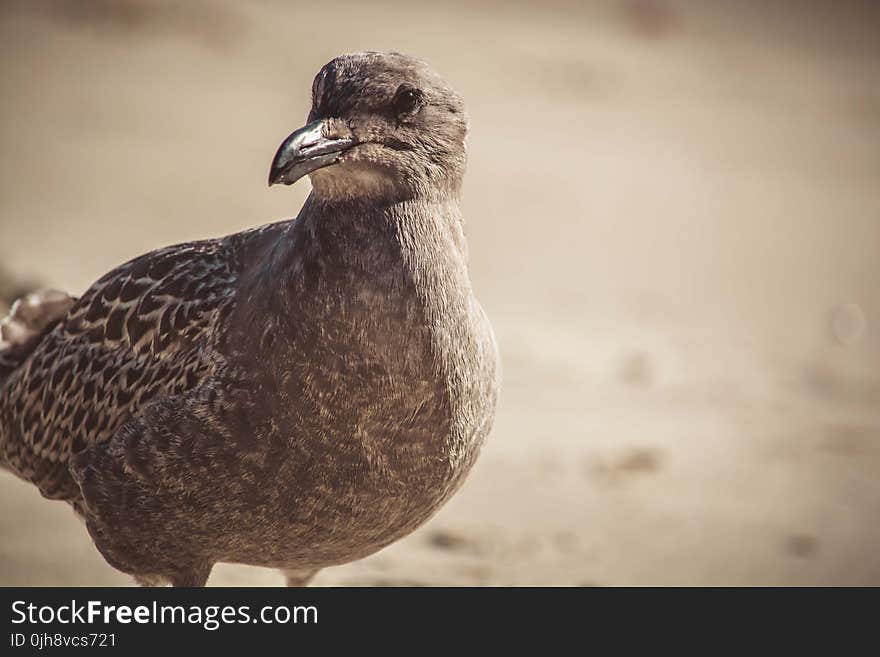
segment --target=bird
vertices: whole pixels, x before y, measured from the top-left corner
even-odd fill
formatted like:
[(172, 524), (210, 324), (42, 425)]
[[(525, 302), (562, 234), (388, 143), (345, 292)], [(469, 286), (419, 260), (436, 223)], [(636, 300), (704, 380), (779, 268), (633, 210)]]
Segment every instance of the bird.
[(270, 166), (269, 185), (290, 185), (307, 176), (312, 188), (296, 217), (230, 235), (157, 249), (112, 269), (78, 297), (55, 290), (39, 291), (16, 302), (0, 328), (0, 466), (37, 486), (44, 497), (67, 502), (79, 516), (104, 560), (142, 585), (205, 586), (215, 563), (235, 563), (279, 569), (292, 587), (306, 585), (320, 569), (361, 559), (403, 537), (427, 521), (464, 483), (493, 424), (500, 390), (500, 355), (492, 327), (472, 288), (460, 198), (466, 162), (467, 115), (461, 97), (424, 61), (402, 53), (370, 51), (340, 55), (322, 67), (314, 79), (307, 123), (283, 140)]

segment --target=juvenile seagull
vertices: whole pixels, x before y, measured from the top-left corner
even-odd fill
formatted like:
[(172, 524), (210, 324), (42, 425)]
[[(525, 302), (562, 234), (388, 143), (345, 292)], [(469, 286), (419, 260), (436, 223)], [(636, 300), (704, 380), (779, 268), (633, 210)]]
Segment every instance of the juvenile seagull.
[(491, 426), (498, 393), (498, 354), (490, 325), (471, 288), (458, 196), (465, 167), (466, 120), (462, 100), (423, 62), (401, 54), (368, 52), (341, 56), (326, 64), (315, 77), (309, 122), (282, 142), (272, 163), (269, 184), (290, 184), (309, 174), (313, 188), (297, 218), (222, 238), (177, 245), (149, 253), (108, 272), (77, 300), (55, 291), (21, 300), (4, 324), (5, 347), (0, 352), (0, 456), (5, 467), (37, 485), (44, 496), (69, 502), (84, 519), (96, 546), (109, 564), (143, 582), (202, 587), (217, 561), (280, 568), (293, 586), (304, 584), (321, 568), (362, 558), (407, 534), (428, 519), (463, 483)]

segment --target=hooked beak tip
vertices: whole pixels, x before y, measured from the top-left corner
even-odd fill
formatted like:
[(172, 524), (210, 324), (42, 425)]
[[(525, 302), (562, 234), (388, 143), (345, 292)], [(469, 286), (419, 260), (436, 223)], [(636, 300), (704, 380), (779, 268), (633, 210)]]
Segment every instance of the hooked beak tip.
[(318, 120), (310, 123), (288, 136), (278, 148), (271, 166), (268, 181), (269, 186), (281, 183), (289, 186), (306, 175), (318, 169), (335, 164), (339, 161), (341, 154), (355, 144), (352, 138), (329, 138), (324, 135), (324, 121)]

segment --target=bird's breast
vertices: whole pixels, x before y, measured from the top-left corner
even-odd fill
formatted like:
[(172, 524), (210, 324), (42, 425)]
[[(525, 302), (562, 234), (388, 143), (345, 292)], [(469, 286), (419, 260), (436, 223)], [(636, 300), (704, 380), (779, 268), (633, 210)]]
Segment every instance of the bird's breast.
[[(336, 306), (318, 331), (297, 341), (286, 357), (285, 395), (289, 402), (284, 425), (289, 448), (282, 480), (290, 482), (288, 511), (292, 527), (311, 535), (297, 538), (323, 552), (323, 559), (342, 562), (373, 551), (414, 530), (456, 490), (473, 463), (488, 427), (485, 420), (495, 402), (449, 379), (443, 340), (425, 320), (425, 311), (416, 297), (384, 294), (362, 287), (347, 306)], [(479, 360), (479, 352), (467, 357)]]
[(273, 466), (272, 479), (279, 488), (277, 513), (287, 518), (288, 534), (282, 548), (294, 552), (278, 556), (298, 565), (341, 563), (370, 553), (408, 533), (427, 519), (458, 487), (473, 464), (494, 415), (497, 355), (486, 318), (473, 296), (466, 271), (453, 247), (440, 243), (422, 269), (411, 268), (412, 259), (394, 245), (345, 254), (337, 258), (304, 258), (283, 304), (286, 312), (254, 333), (252, 343), (268, 345), (252, 363), (266, 378), (259, 385), (269, 392), (265, 412), (271, 419), (271, 439), (283, 446), (283, 457)]

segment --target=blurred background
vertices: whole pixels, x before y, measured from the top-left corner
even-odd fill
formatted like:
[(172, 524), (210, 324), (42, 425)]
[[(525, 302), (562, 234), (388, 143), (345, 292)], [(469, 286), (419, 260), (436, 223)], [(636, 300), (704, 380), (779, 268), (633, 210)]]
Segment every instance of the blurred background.
[[(307, 181), (288, 189), (266, 188), (268, 166), (279, 142), (306, 118), (314, 72), (339, 52), (392, 48), (425, 58), (465, 97), (470, 111), (469, 167), (463, 197), (475, 287), (496, 328), (506, 376), (498, 421), (478, 465), (462, 490), (425, 528), (366, 560), (321, 572), (317, 585), (567, 585), (880, 584), (880, 5), (869, 0), (513, 2), (336, 2), (115, 0), (2, 0), (0, 18), (0, 299), (42, 285), (79, 293), (112, 266), (159, 246), (232, 232), (295, 215), (308, 191)], [(131, 582), (104, 562), (68, 506), (42, 499), (36, 489), (0, 471), (0, 585), (111, 585)], [(282, 584), (278, 572), (221, 564), (210, 584)]]

